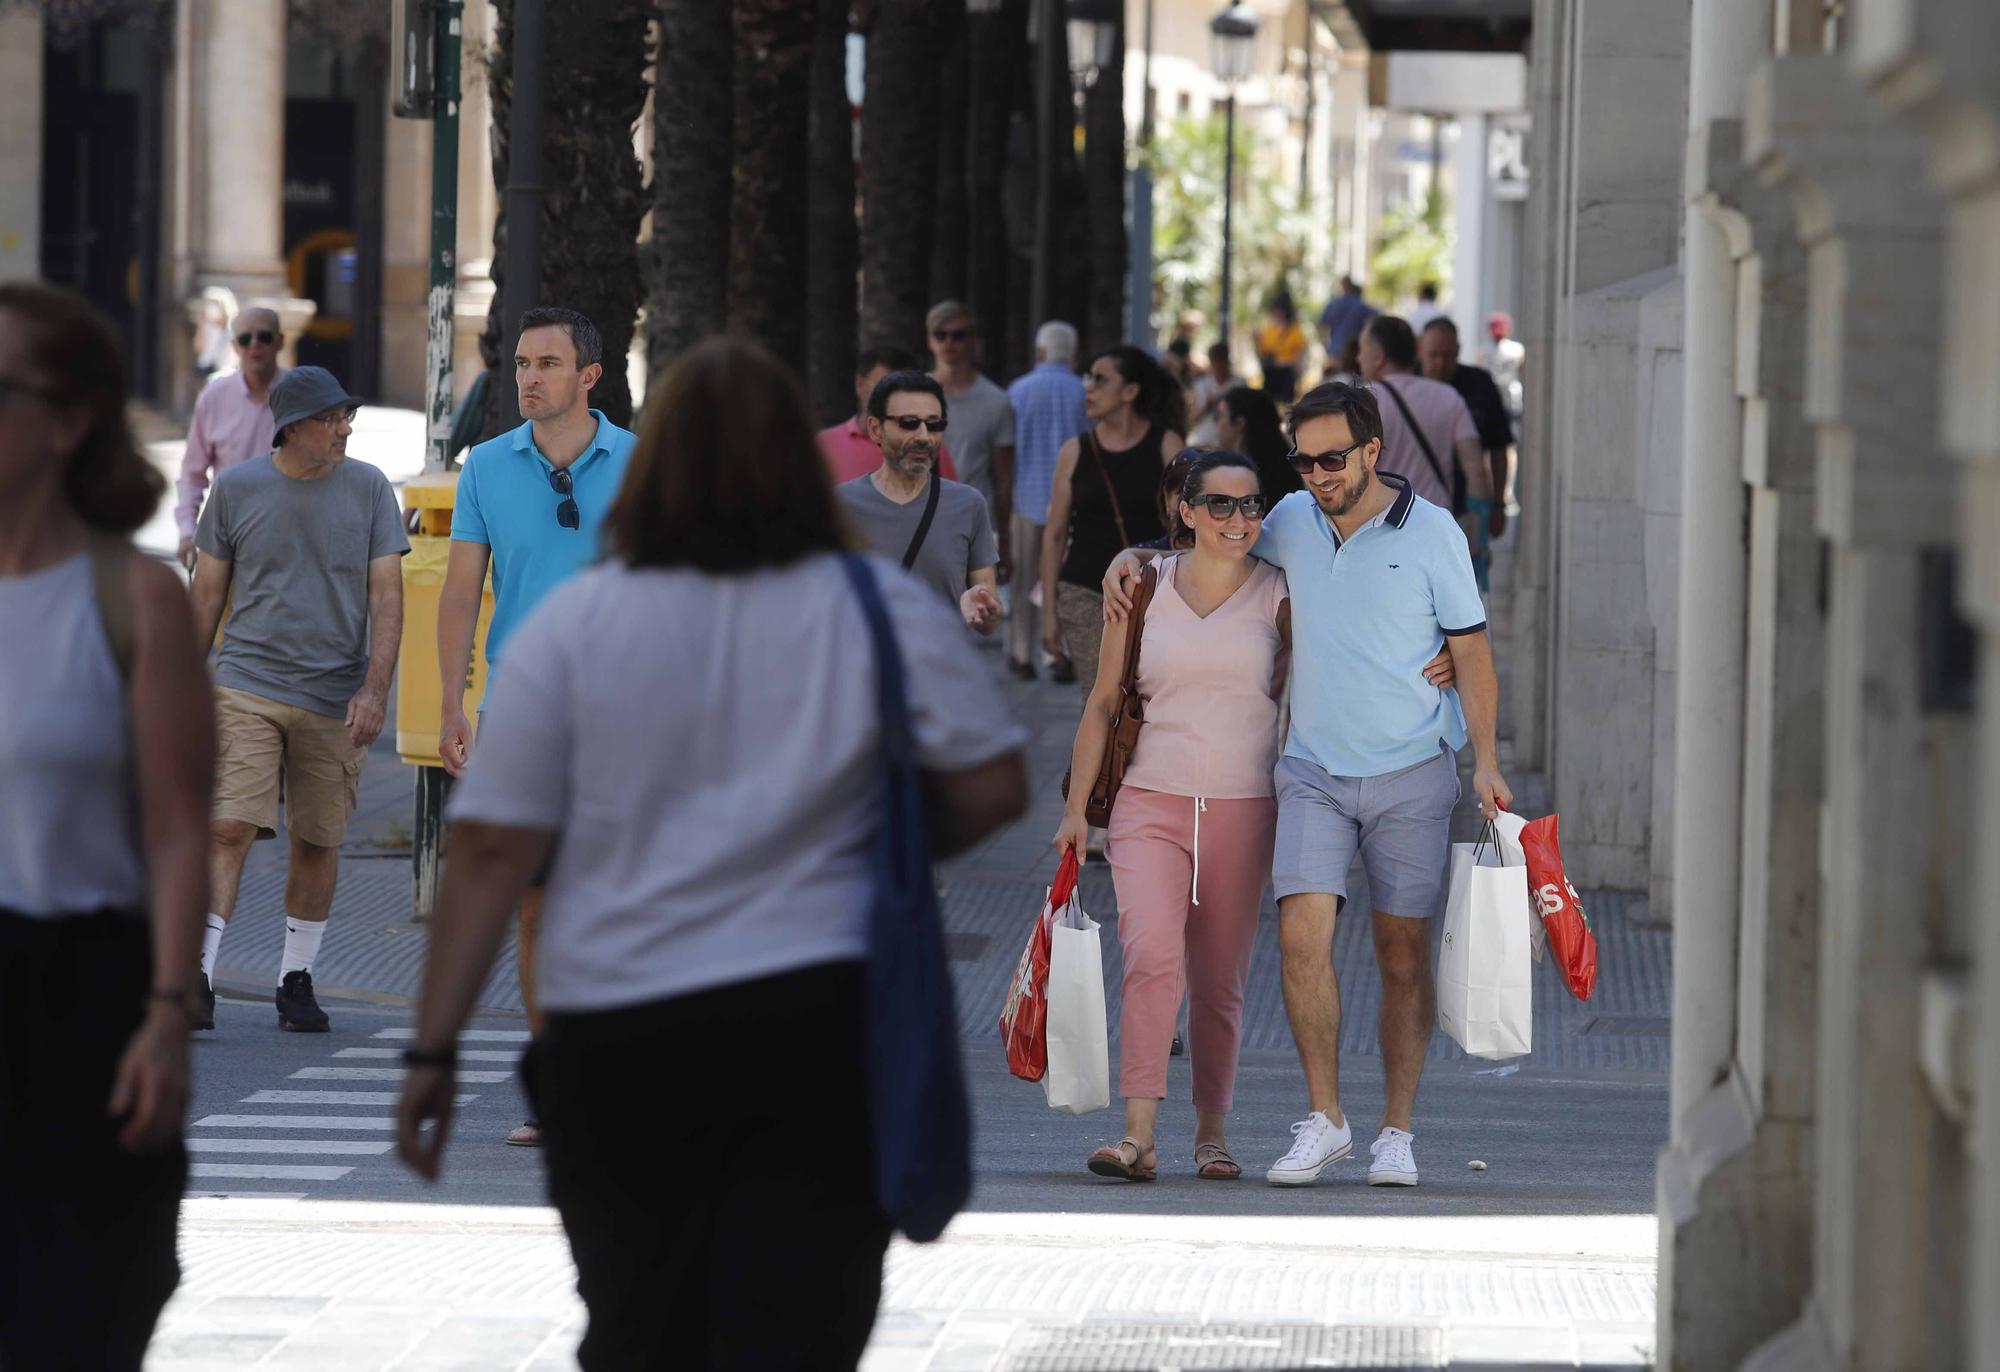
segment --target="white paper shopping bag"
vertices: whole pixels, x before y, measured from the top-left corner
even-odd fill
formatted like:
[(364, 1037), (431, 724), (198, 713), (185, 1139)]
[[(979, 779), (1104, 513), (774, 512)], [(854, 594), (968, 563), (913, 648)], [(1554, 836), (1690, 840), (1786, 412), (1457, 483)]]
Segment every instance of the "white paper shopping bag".
[(1525, 864), (1509, 865), (1490, 831), (1479, 844), (1453, 844), (1451, 884), (1436, 980), (1439, 1026), (1471, 1056), (1494, 1060), (1521, 1056), (1532, 1051), (1531, 909)]
[(1101, 957), (1100, 926), (1085, 914), (1079, 901), (1072, 899), (1053, 926), (1047, 993), (1047, 1067), (1042, 1082), (1049, 1107), (1078, 1115), (1105, 1108), (1110, 1102), (1106, 1006)]

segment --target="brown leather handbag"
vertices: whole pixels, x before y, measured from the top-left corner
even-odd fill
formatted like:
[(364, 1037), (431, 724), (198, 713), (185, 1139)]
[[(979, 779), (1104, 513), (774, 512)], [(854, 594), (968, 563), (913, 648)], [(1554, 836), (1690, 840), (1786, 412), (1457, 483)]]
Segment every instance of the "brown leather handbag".
[[(1086, 822), (1094, 828), (1108, 828), (1110, 815), (1144, 721), (1144, 706), (1136, 683), (1146, 614), (1156, 588), (1159, 574), (1157, 564), (1150, 562), (1142, 570), (1129, 618), (1132, 630), (1127, 640), (1116, 714), (1085, 809)], [(1069, 794), (1071, 776), (1066, 770), (1061, 789), (1066, 800)]]

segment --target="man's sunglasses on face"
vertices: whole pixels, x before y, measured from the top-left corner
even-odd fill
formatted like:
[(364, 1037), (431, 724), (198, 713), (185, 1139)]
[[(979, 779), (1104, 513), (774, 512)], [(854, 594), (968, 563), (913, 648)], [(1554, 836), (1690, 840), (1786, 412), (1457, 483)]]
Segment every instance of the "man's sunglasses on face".
[(247, 348), (255, 344), (268, 346), (276, 343), (278, 335), (275, 331), (265, 329), (239, 333), (234, 337), (238, 347)]
[(1362, 440), (1343, 449), (1315, 454), (1304, 453), (1295, 448), (1286, 454), (1287, 460), (1302, 476), (1309, 474), (1315, 466), (1327, 472), (1336, 473), (1344, 471), (1352, 453), (1365, 446), (1369, 440)]
[(894, 424), (906, 433), (914, 433), (920, 426), (934, 434), (944, 433), (949, 422), (943, 417), (923, 417), (904, 415), (887, 416), (885, 422)]
[(933, 329), (931, 336), (934, 340), (942, 342), (961, 342), (972, 338), (972, 330), (966, 327)]
[(556, 509), (557, 523), (563, 528), (573, 530), (580, 528), (580, 510), (573, 496), (573, 481), (568, 469), (556, 469), (549, 472), (549, 481), (554, 491), (563, 497)]
[(1261, 494), (1234, 496), (1222, 494), (1207, 494), (1195, 498), (1190, 504), (1199, 507), (1204, 507), (1215, 520), (1226, 520), (1240, 509), (1245, 518), (1255, 521), (1262, 519), (1267, 507), (1265, 499)]

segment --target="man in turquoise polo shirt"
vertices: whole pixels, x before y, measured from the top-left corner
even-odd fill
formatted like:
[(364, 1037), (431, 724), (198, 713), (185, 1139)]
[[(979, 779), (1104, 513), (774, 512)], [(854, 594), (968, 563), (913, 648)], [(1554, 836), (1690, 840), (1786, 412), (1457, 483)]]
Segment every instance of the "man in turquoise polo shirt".
[[(1255, 552), (1286, 571), (1292, 607), (1291, 730), (1274, 779), (1280, 807), (1272, 876), (1281, 914), (1280, 940), (1285, 1001), (1308, 1086), (1309, 1114), (1294, 1130), (1295, 1144), (1266, 1174), (1274, 1185), (1306, 1185), (1353, 1149), (1353, 1135), (1339, 1105), (1337, 1067), (1340, 1002), (1331, 961), (1332, 928), (1357, 854), (1369, 879), (1374, 947), (1384, 987), (1380, 1029), (1386, 1086), (1385, 1108), (1369, 1174), (1370, 1184), (1412, 1186), (1419, 1180), (1412, 1147), (1414, 1102), (1435, 1019), (1428, 922), (1438, 906), (1459, 785), (1455, 753), (1470, 740), (1475, 756), (1473, 783), (1482, 814), (1489, 818), (1513, 799), (1497, 763), (1498, 686), (1486, 623), (1465, 539), (1449, 512), (1417, 496), (1402, 478), (1376, 471), (1383, 429), (1376, 397), (1365, 387), (1327, 382), (1307, 394), (1292, 410), (1293, 460), (1308, 488), (1281, 500), (1265, 517)], [(1108, 613), (1130, 606), (1124, 578), (1137, 561), (1121, 557), (1105, 577)], [(1457, 689), (1430, 686), (1420, 670), (1443, 643), (1451, 654)]]
[[(489, 687), (507, 639), (551, 589), (599, 556), (599, 527), (621, 484), (636, 437), (588, 406), (589, 392), (603, 374), (601, 337), (589, 318), (571, 309), (537, 308), (524, 313), (514, 362), (521, 426), (472, 448), (463, 465), (455, 498), (447, 573), (437, 609), (441, 699), (439, 755), (450, 775), (458, 776), (468, 762), (474, 731), (462, 708), (477, 618), (490, 560), (495, 608), (484, 640)], [(519, 973), (531, 1031), (539, 1033), (541, 1019), (532, 981), (541, 895), (539, 886), (529, 892), (520, 911)], [(507, 1142), (525, 1147), (540, 1144), (539, 1126), (532, 1118), (510, 1134)]]

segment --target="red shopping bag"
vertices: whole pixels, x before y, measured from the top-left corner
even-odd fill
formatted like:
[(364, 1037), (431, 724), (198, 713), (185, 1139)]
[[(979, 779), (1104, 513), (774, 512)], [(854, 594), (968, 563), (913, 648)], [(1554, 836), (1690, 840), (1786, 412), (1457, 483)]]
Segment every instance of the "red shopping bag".
[(1066, 850), (1045, 903), (1019, 961), (1001, 1015), (999, 1025), (1011, 1074), (1028, 1081), (1041, 1081), (1047, 1070), (1048, 1054), (1046, 1032), (1048, 1008), (1047, 993), (1054, 919), (1073, 900), (1079, 872), (1075, 849)]
[(1525, 824), (1520, 838), (1527, 862), (1529, 887), (1555, 955), (1571, 992), (1580, 1000), (1588, 1000), (1594, 990), (1598, 972), (1597, 941), (1574, 888), (1566, 878), (1559, 849), (1558, 816), (1552, 814)]

